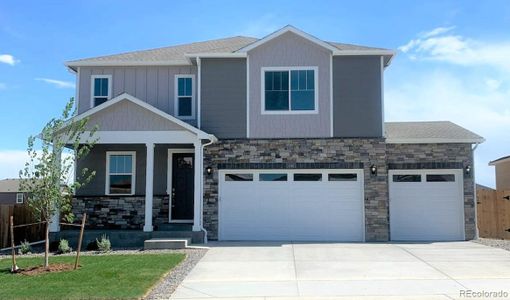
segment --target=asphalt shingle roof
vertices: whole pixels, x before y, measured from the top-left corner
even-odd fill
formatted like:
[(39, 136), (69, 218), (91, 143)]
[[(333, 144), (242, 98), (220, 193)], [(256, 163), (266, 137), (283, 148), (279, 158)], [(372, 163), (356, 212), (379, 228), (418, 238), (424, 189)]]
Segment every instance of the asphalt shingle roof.
[(427, 142), (473, 143), (480, 143), (484, 141), (482, 137), (460, 126), (449, 121), (432, 121), (428, 122), (385, 122), (385, 135), (388, 143), (410, 143), (422, 141)]
[(4, 193), (17, 192), (19, 191), (20, 180), (18, 179), (2, 179), (4, 180), (0, 180), (0, 192)]
[[(102, 64), (109, 63), (115, 64), (116, 63), (154, 63), (163, 62), (170, 65), (189, 64), (184, 54), (203, 53), (232, 53), (253, 43), (260, 40), (256, 38), (243, 36), (236, 36), (225, 38), (172, 46), (145, 50), (135, 51), (118, 54), (110, 55), (74, 60), (67, 62), (68, 67), (77, 64), (86, 63), (90, 65), (94, 63)], [(388, 50), (388, 49), (368, 47), (357, 45), (332, 42), (325, 42), (342, 51), (355, 50), (363, 51), (364, 50)]]

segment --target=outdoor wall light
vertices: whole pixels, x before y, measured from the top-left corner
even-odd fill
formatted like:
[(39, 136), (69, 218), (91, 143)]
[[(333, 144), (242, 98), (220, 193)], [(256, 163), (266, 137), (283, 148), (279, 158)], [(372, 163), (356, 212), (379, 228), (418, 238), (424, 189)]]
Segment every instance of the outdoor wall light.
[(465, 173), (468, 175), (470, 175), (471, 171), (471, 166), (469, 165), (468, 164), (465, 168)]
[(370, 171), (372, 175), (377, 175), (377, 167), (375, 165), (371, 165), (370, 167)]
[(207, 168), (206, 166), (206, 173), (209, 175), (211, 175), (213, 171), (212, 167), (208, 166)]

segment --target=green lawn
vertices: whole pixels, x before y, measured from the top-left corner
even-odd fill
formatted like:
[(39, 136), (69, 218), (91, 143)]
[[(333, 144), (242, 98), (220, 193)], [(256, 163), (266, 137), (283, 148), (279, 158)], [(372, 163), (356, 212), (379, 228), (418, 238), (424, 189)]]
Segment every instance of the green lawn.
[[(81, 256), (80, 261), (81, 266), (78, 270), (32, 276), (17, 274), (10, 274), (11, 260), (7, 259), (0, 260), (0, 299), (129, 299), (138, 298), (142, 296), (166, 273), (184, 259), (185, 254), (146, 254), (142, 255), (116, 255), (94, 256)], [(23, 268), (42, 264), (43, 258), (24, 258), (18, 257), (18, 267)], [(50, 263), (74, 263), (74, 257), (50, 257)]]

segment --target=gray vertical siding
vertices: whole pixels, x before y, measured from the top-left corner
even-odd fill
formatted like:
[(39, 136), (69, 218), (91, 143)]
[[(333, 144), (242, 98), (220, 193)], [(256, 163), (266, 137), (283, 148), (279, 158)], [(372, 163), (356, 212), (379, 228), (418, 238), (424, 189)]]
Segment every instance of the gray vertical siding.
[[(331, 137), (330, 110), (330, 74), (331, 52), (291, 32), (288, 32), (248, 52), (249, 76), (249, 138), (285, 138), (316, 137)], [(318, 114), (272, 115), (262, 115), (261, 110), (261, 68), (274, 66), (318, 66), (318, 110)]]
[[(112, 75), (112, 98), (125, 92), (142, 100), (169, 114), (174, 115), (174, 106), (175, 90), (174, 86), (175, 80), (175, 75), (182, 74), (193, 74), (196, 76), (197, 70), (197, 66), (168, 66), (164, 67), (150, 66), (142, 66), (138, 67), (80, 67), (79, 95), (78, 96), (79, 106), (78, 110), (80, 114), (90, 109), (91, 97), (91, 75)], [(195, 126), (196, 120), (185, 120)], [(194, 88), (195, 96), (197, 90), (195, 77), (195, 84)]]
[(334, 137), (379, 137), (383, 136), (383, 116), (381, 80), (381, 62), (379, 56), (335, 56), (333, 59), (333, 115)]
[(246, 138), (246, 90), (247, 86), (246, 75), (246, 59), (242, 58), (238, 59), (202, 59), (201, 64), (201, 129), (206, 132), (214, 134), (217, 138)]

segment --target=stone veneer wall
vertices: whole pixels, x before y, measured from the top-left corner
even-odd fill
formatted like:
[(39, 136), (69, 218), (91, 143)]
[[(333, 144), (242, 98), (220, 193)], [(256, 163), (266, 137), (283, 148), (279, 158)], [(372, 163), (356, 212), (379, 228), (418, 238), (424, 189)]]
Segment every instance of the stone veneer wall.
[(470, 165), (472, 170), (470, 175), (464, 174), (464, 202), (465, 224), (465, 236), (467, 240), (476, 238), (476, 225), (474, 192), (474, 175), (473, 152), (470, 144), (386, 144), (387, 156), (387, 163), (391, 169), (409, 169), (462, 168)]
[[(89, 197), (85, 196), (83, 197), (75, 197), (72, 201), (72, 212), (76, 215), (77, 219), (81, 219), (84, 212), (87, 212), (87, 228), (92, 229), (128, 229), (141, 230), (143, 229), (145, 214), (145, 196), (113, 196)], [(156, 226), (159, 224), (168, 223), (169, 205), (169, 200), (168, 196), (154, 196), (153, 201), (153, 225)]]
[[(204, 226), (208, 232), (208, 237), (213, 240), (218, 238), (218, 169), (251, 168), (355, 168), (362, 166), (364, 170), (365, 192), (365, 224), (366, 232), (365, 237), (367, 241), (387, 241), (389, 237), (388, 204), (387, 175), (385, 156), (386, 152), (385, 144), (383, 139), (353, 138), (348, 139), (333, 138), (329, 139), (265, 139), (221, 140), (209, 146), (204, 149), (204, 166), (211, 166), (215, 172), (211, 175), (206, 175), (204, 183)], [(369, 169), (370, 165), (376, 165), (379, 170), (376, 176), (371, 175)]]

